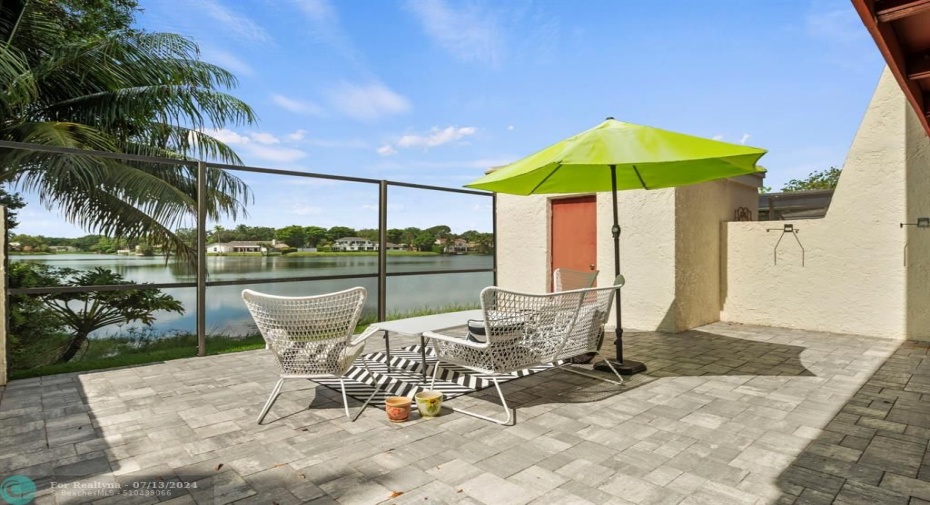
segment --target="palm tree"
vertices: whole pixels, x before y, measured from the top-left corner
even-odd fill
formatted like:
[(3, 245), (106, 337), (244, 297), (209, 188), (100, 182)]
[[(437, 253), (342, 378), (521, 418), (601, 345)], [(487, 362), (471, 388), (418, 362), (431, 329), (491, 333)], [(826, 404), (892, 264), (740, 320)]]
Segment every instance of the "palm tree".
[[(0, 140), (79, 149), (162, 157), (172, 160), (212, 159), (231, 164), (242, 163), (230, 147), (203, 132), (210, 128), (254, 123), (257, 119), (249, 105), (222, 91), (237, 86), (235, 76), (223, 69), (200, 60), (197, 45), (176, 34), (140, 32), (127, 28), (107, 32), (69, 31), (68, 14), (56, 0), (34, 0), (27, 5), (7, 44), (0, 42)], [(69, 154), (55, 154), (15, 149), (0, 149), (0, 180), (37, 193), (43, 205), (58, 208), (67, 220), (93, 233), (131, 240), (144, 238), (190, 260), (197, 253), (172, 231), (184, 226), (196, 210), (196, 163), (161, 164)], [(243, 215), (252, 195), (244, 182), (220, 169), (208, 169), (208, 218)]]

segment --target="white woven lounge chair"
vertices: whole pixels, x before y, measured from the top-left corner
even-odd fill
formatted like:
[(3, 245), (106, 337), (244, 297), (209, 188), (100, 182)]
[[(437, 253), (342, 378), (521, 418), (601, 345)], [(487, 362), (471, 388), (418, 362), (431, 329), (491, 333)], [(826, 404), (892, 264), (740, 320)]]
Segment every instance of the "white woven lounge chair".
[[(481, 293), (481, 304), (484, 317), (484, 334), (478, 339), (466, 338), (425, 331), (424, 337), (432, 340), (432, 345), (437, 355), (437, 363), (433, 371), (431, 387), (434, 387), (439, 368), (445, 363), (455, 365), (488, 374), (496, 389), (507, 417), (503, 419), (497, 419), (456, 408), (455, 411), (500, 424), (510, 424), (513, 419), (513, 412), (508, 406), (495, 375), (505, 374), (543, 364), (553, 363), (587, 352), (597, 352), (597, 341), (600, 328), (606, 321), (615, 294), (624, 284), (623, 276), (618, 276), (613, 287), (591, 288), (543, 294), (520, 293), (493, 287), (485, 288)], [(622, 384), (622, 377), (611, 367), (619, 380)]]
[(562, 268), (557, 268), (553, 273), (553, 291), (557, 292), (594, 287), (599, 271), (597, 270), (581, 271)]
[(260, 424), (279, 395), (283, 382), (287, 379), (308, 379), (334, 376), (340, 379), (346, 416), (354, 422), (382, 386), (377, 385), (375, 391), (365, 402), (354, 417), (350, 416), (343, 378), (345, 373), (363, 352), (365, 340), (373, 333), (366, 333), (353, 338), (353, 333), (358, 321), (368, 293), (362, 286), (343, 291), (315, 296), (289, 297), (265, 294), (247, 289), (242, 292), (242, 297), (268, 347), (273, 353), (279, 366), (280, 377), (256, 421)]
[[(557, 268), (553, 273), (553, 291), (558, 292), (595, 287), (596, 282), (599, 271), (595, 270), (582, 271), (563, 268)], [(577, 356), (570, 358), (573, 363), (585, 364), (590, 362), (594, 357), (596, 353), (584, 353)], [(597, 347), (600, 347), (602, 336), (602, 329), (598, 329), (599, 337)]]

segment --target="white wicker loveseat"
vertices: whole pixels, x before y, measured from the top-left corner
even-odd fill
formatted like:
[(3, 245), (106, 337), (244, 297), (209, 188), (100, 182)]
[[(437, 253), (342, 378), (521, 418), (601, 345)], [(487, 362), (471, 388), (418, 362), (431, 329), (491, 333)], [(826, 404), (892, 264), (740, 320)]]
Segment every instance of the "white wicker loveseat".
[[(506, 419), (496, 419), (460, 409), (455, 411), (501, 424), (510, 424), (513, 419), (513, 411), (509, 409), (495, 374), (506, 374), (535, 366), (558, 362), (586, 352), (597, 352), (598, 335), (608, 316), (615, 294), (624, 284), (623, 276), (618, 276), (611, 287), (581, 289), (544, 294), (519, 293), (494, 287), (485, 288), (481, 293), (481, 305), (484, 319), (476, 327), (471, 323), (468, 338), (427, 331), (423, 336), (430, 340), (438, 360), (431, 379), (434, 385), (441, 364), (450, 364), (489, 374), (507, 415)], [(621, 383), (623, 378), (611, 367)]]

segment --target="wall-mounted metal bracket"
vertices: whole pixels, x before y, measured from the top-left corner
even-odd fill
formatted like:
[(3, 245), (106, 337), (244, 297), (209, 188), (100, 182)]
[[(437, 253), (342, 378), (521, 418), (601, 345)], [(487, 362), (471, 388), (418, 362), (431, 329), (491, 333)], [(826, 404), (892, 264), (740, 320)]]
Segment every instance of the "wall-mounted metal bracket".
[[(899, 223), (899, 227), (902, 228), (905, 226), (915, 226), (918, 228), (930, 228), (930, 217), (918, 217), (915, 223)], [(907, 266), (908, 252), (908, 243), (909, 242), (905, 241), (903, 253), (903, 263), (905, 267)]]
[(805, 264), (805, 255), (806, 251), (797, 236), (799, 229), (795, 228), (793, 224), (784, 224), (782, 228), (767, 228), (766, 231), (782, 231), (782, 233), (775, 245), (773, 251), (773, 256), (774, 264), (777, 265), (777, 251), (781, 241), (784, 237), (784, 235), (789, 233), (794, 237), (800, 248), (802, 253), (802, 268)]
[(905, 226), (915, 226), (918, 228), (930, 228), (930, 217), (918, 217), (916, 223), (901, 223), (898, 225), (902, 228)]

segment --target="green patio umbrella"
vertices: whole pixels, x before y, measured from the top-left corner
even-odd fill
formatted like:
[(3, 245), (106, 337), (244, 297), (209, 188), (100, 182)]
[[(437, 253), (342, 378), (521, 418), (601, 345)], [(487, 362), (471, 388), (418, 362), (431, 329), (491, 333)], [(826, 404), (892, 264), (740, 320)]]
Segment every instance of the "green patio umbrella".
[[(611, 191), (613, 200), (613, 228), (615, 275), (620, 275), (619, 237), (620, 233), (617, 200), (617, 190), (669, 188), (765, 171), (755, 165), (766, 150), (718, 141), (619, 121), (608, 118), (601, 124), (499, 169), (466, 185), (471, 188), (516, 195), (576, 193)], [(618, 293), (616, 305), (617, 325), (616, 333), (617, 367), (622, 373), (630, 374), (645, 371), (643, 363), (624, 360), (622, 346), (621, 304)]]

